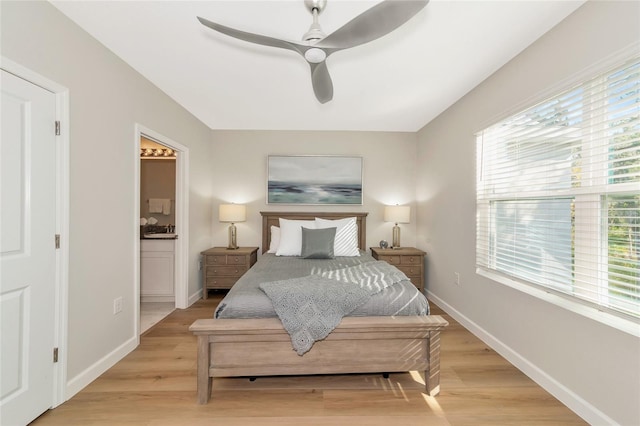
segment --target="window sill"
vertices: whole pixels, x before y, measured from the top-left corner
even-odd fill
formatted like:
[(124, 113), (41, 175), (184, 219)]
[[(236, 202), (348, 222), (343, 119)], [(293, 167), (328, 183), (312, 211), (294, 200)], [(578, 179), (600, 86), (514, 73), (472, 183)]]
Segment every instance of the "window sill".
[(640, 338), (640, 320), (632, 317), (615, 314), (611, 312), (603, 310), (565, 295), (548, 290), (496, 273), (477, 268), (475, 272), (479, 275), (497, 282), (557, 306), (572, 312), (614, 328), (618, 330)]

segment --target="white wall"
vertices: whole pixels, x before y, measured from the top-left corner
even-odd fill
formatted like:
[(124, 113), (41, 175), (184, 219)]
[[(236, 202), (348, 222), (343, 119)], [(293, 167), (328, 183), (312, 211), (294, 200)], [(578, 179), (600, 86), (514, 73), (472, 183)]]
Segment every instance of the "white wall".
[[(247, 204), (248, 221), (236, 225), (238, 229), (238, 244), (246, 246), (261, 246), (261, 220), (260, 211), (343, 211), (368, 212), (367, 225), (367, 246), (377, 245), (382, 238), (390, 242), (393, 224), (383, 222), (383, 205), (388, 204), (411, 205), (414, 219), (416, 137), (414, 133), (359, 132), (249, 131), (212, 131), (213, 149), (211, 159), (214, 183), (214, 193), (211, 208), (212, 238), (214, 245), (226, 246), (228, 241), (227, 224), (218, 222), (218, 204), (231, 202)], [(266, 204), (267, 155), (343, 155), (363, 157), (363, 206), (306, 206)], [(415, 231), (416, 221), (412, 220), (410, 224), (402, 224), (402, 246), (415, 246)]]
[[(210, 156), (210, 134), (209, 129), (45, 1), (15, 2), (2, 1), (1, 6), (1, 55), (69, 89), (70, 111), (70, 231), (68, 338), (68, 366), (67, 373), (70, 392), (76, 391), (96, 377), (136, 342), (134, 310), (134, 273), (138, 255), (134, 252), (137, 196), (134, 192), (134, 172), (139, 153), (135, 149), (135, 123), (139, 124), (190, 148), (190, 218), (189, 294), (197, 294), (201, 282), (197, 265), (200, 251), (207, 248), (210, 242), (210, 219), (204, 212), (209, 210), (212, 184), (207, 160)], [(124, 301), (122, 314), (112, 314), (113, 299), (122, 296)]]
[[(417, 201), (419, 210), (417, 245), (429, 253), (427, 289), (447, 309), (489, 342), (504, 355), (593, 424), (609, 424), (640, 425), (640, 342), (638, 338), (475, 274), (475, 133), (516, 108), (521, 108), (534, 97), (640, 38), (640, 2), (587, 2), (586, 4), (429, 124), (418, 133)], [(461, 285), (453, 285), (454, 271), (460, 272)]]

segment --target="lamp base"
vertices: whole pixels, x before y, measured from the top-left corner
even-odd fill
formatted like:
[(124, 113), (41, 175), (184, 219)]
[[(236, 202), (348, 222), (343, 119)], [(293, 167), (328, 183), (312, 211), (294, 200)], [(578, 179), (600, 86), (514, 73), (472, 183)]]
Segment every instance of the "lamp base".
[(400, 228), (396, 223), (394, 227), (393, 226), (392, 244), (392, 248), (395, 249), (399, 249), (400, 247)]
[(229, 241), (227, 249), (230, 250), (234, 250), (239, 248), (237, 244), (237, 231), (236, 226), (232, 223), (229, 227)]

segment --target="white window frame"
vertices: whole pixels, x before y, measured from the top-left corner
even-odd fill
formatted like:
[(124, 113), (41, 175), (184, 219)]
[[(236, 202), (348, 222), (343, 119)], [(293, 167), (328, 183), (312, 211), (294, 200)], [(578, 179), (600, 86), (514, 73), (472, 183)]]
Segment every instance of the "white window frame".
[[(512, 277), (494, 270), (477, 267), (477, 274), (554, 304), (570, 311), (598, 321), (640, 338), (640, 322), (637, 318), (625, 316), (566, 294)], [(576, 248), (581, 247), (582, 257), (576, 258), (574, 270), (576, 274), (590, 265), (597, 264), (606, 266), (608, 262), (602, 260), (608, 256), (606, 243), (601, 242), (607, 237), (607, 226), (603, 223), (601, 215), (595, 216), (576, 215), (576, 237), (574, 241)], [(598, 65), (600, 69), (585, 70), (571, 80), (566, 81), (540, 95), (534, 100), (530, 100), (502, 116), (507, 117), (525, 109), (529, 106), (549, 98), (581, 80), (584, 81), (589, 74), (593, 75), (604, 71), (619, 62), (621, 58), (630, 57), (638, 50), (635, 45), (612, 56)], [(575, 197), (577, 206), (602, 206), (602, 194), (612, 195), (637, 192), (637, 182), (628, 184), (620, 184), (599, 193), (593, 192), (593, 186), (584, 191), (571, 191)], [(491, 197), (486, 197), (477, 201), (477, 223), (489, 223)], [(607, 178), (606, 173), (596, 175), (583, 164), (583, 174), (590, 173), (595, 186), (603, 185)], [(599, 291), (599, 299), (606, 303), (609, 295), (604, 286), (598, 285), (597, 279), (593, 277), (592, 282)], [(489, 226), (478, 227), (477, 238), (489, 238)], [(482, 149), (477, 149), (477, 172), (482, 173)], [(584, 138), (582, 148), (593, 151), (594, 147), (589, 144), (590, 139)], [(606, 278), (608, 272), (605, 267), (598, 278)], [(602, 149), (598, 156), (607, 155), (606, 149)], [(600, 243), (596, 246), (592, 245), (595, 237)], [(482, 230), (488, 230), (483, 235)]]

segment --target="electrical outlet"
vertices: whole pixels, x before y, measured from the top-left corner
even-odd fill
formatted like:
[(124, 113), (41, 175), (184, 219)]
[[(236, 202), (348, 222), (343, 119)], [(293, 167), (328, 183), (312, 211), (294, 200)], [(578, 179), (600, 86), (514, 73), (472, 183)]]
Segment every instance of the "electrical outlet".
[(199, 260), (198, 263), (198, 270), (202, 270), (203, 269), (203, 265), (202, 260)]
[(460, 285), (460, 274), (458, 272), (454, 272), (454, 284), (459, 285)]
[(113, 304), (113, 313), (114, 315), (120, 313), (122, 310), (123, 305), (123, 301), (122, 297), (117, 297), (119, 298), (114, 299)]

